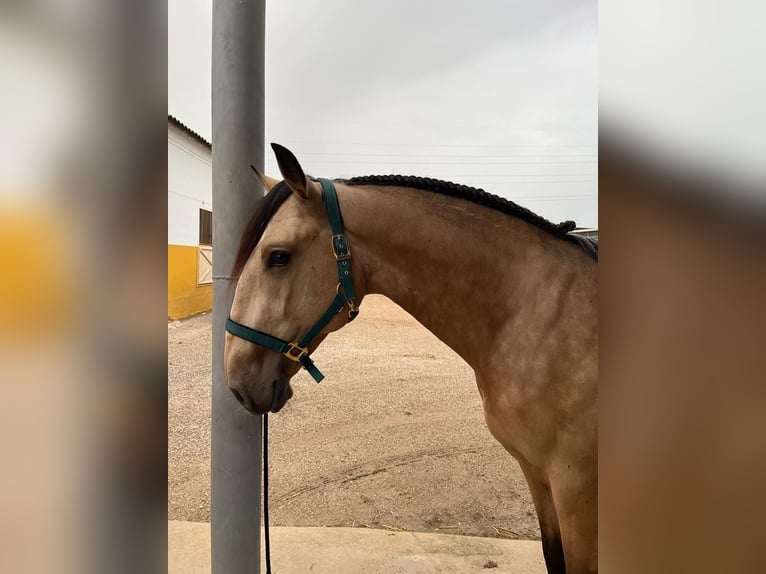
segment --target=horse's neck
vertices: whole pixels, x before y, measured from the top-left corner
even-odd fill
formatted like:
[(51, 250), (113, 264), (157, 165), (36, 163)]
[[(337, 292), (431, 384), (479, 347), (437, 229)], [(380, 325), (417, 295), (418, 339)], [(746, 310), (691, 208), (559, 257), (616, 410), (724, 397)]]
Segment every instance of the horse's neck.
[(571, 246), (518, 219), (465, 201), (418, 190), (371, 186), (339, 190), (343, 212), (354, 260), (354, 273), (362, 294), (379, 293), (392, 299), (477, 369), (481, 360), (486, 358), (493, 334), (521, 313), (535, 317), (534, 306), (541, 304), (540, 294), (552, 285), (566, 283), (565, 275), (573, 272), (565, 254)]

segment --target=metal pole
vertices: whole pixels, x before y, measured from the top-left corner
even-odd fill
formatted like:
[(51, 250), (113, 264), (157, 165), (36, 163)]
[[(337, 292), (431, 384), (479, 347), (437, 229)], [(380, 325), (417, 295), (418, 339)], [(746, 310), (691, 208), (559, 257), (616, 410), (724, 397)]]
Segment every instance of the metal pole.
[(233, 291), (229, 289), (229, 277), (241, 234), (261, 193), (260, 185), (249, 167), (250, 163), (263, 169), (264, 151), (264, 64), (265, 0), (215, 0), (213, 6), (212, 72), (213, 287), (212, 457), (211, 480), (211, 574), (258, 574), (260, 568), (261, 420), (245, 411), (236, 401), (226, 385), (223, 361), (224, 324), (230, 308)]

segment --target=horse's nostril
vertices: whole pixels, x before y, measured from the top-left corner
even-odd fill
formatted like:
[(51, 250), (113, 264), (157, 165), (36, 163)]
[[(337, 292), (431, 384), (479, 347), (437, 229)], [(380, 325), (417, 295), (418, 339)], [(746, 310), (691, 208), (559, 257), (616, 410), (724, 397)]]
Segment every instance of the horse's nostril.
[(252, 413), (257, 414), (254, 409), (254, 405), (251, 399), (245, 395), (244, 397), (239, 391), (235, 389), (230, 387), (230, 390), (236, 399), (241, 405), (246, 410)]
[(231, 389), (231, 391), (234, 395), (237, 400), (242, 404), (245, 405), (245, 402), (242, 396), (237, 390), (233, 389)]

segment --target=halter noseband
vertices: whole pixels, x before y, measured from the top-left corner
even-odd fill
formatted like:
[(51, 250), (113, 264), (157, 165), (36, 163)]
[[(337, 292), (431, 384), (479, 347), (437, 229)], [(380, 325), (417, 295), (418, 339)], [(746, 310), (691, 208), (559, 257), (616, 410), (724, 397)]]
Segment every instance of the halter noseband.
[(337, 193), (333, 184), (330, 180), (319, 178), (322, 189), (332, 233), (332, 248), (337, 263), (339, 282), (336, 289), (336, 295), (324, 313), (298, 342), (289, 342), (238, 323), (229, 317), (226, 322), (226, 331), (235, 336), (277, 352), (291, 360), (300, 363), (319, 384), (324, 377), (309, 356), (308, 346), (311, 342), (334, 317), (347, 305), (349, 322), (358, 316), (358, 309), (356, 305), (351, 272), (351, 254), (347, 239), (343, 232), (343, 227)]

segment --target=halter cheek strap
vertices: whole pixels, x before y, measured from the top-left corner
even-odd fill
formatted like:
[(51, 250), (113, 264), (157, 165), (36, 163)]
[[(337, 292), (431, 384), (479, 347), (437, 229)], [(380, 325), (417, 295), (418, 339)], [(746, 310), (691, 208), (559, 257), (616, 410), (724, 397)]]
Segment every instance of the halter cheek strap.
[(331, 244), (337, 265), (339, 282), (336, 289), (336, 295), (322, 316), (304, 335), (298, 342), (289, 342), (274, 336), (238, 323), (229, 317), (226, 322), (226, 330), (233, 335), (281, 354), (290, 360), (300, 363), (318, 384), (324, 377), (309, 356), (308, 346), (344, 307), (348, 306), (349, 322), (358, 315), (351, 273), (351, 251), (344, 233), (337, 193), (333, 184), (330, 180), (320, 178), (329, 221), (332, 232)]

